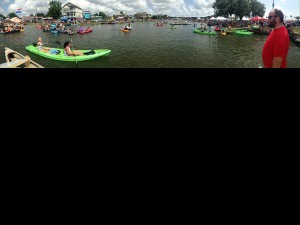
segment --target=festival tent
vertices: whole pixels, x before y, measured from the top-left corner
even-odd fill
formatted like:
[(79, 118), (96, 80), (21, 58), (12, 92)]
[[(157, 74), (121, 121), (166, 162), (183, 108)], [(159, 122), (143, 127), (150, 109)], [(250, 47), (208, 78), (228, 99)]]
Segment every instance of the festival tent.
[(10, 20), (10, 21), (16, 23), (20, 23), (22, 20), (16, 17), (15, 17), (11, 19)]
[(298, 20), (294, 18), (287, 18), (283, 20), (285, 21), (283, 22), (294, 22)]
[(223, 20), (221, 21), (226, 20), (230, 20), (224, 17), (218, 16), (220, 17), (215, 18), (218, 20)]
[(252, 18), (249, 20), (254, 21), (264, 21), (268, 19), (262, 17), (256, 16)]
[(249, 18), (244, 16), (242, 19), (242, 21), (249, 21), (250, 19)]
[(219, 21), (230, 20), (224, 17), (219, 17), (221, 16), (218, 17), (214, 18), (216, 17), (211, 17), (210, 20), (221, 20)]
[(68, 21), (68, 18), (63, 17), (59, 19), (62, 21)]

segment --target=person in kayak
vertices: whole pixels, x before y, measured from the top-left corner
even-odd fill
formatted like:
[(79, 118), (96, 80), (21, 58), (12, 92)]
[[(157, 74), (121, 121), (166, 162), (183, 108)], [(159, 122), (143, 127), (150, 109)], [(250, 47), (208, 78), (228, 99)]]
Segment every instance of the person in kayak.
[(42, 46), (44, 45), (41, 37), (39, 37), (37, 41), (37, 44), (39, 51), (47, 52), (51, 49), (50, 48)]
[(67, 56), (80, 56), (84, 55), (82, 52), (74, 50), (72, 53), (71, 48), (71, 43), (70, 41), (66, 41), (64, 44), (64, 55)]

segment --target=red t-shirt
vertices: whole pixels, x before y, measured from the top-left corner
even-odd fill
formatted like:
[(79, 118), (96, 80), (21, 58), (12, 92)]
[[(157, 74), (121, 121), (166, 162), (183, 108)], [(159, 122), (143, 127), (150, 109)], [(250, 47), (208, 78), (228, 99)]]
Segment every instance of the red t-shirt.
[(266, 68), (272, 68), (273, 60), (274, 57), (282, 57), (282, 61), (281, 68), (286, 68), (286, 60), (289, 48), (290, 40), (288, 31), (285, 26), (281, 27), (273, 30), (266, 41), (263, 48), (262, 55), (264, 66)]

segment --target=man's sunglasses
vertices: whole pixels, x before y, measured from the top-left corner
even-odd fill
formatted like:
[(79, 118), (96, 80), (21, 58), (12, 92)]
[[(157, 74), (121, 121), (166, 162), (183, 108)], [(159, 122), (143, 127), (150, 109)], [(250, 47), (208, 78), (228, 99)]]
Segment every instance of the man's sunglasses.
[(273, 17), (278, 17), (276, 16), (268, 16), (268, 19), (271, 19)]

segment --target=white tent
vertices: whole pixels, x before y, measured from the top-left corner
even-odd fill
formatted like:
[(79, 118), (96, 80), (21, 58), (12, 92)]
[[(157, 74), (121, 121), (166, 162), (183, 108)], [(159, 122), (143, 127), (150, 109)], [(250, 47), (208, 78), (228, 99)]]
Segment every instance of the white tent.
[(230, 20), (224, 17), (219, 17), (221, 16), (218, 17), (214, 18), (216, 17), (211, 17), (210, 20), (221, 21)]
[(283, 22), (293, 22), (298, 20), (294, 18), (287, 18), (283, 20), (285, 21)]
[(22, 21), (22, 20), (16, 17), (13, 18), (9, 20), (12, 22), (19, 23)]
[(249, 18), (244, 16), (242, 19), (242, 21), (249, 21), (250, 19)]
[(214, 18), (217, 20), (222, 20), (220, 21), (228, 20), (230, 20), (224, 17), (218, 16), (220, 17)]

